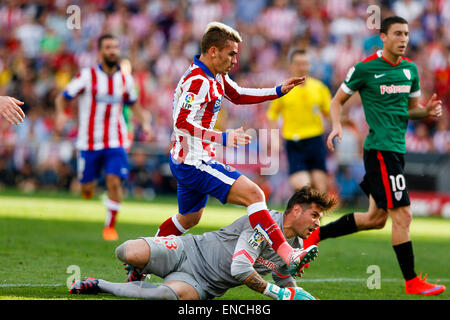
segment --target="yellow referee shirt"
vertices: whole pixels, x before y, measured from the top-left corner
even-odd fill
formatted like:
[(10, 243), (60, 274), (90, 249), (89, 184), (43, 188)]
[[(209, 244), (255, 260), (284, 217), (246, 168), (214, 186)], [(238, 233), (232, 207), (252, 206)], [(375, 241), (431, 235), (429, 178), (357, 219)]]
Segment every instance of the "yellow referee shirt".
[(270, 106), (267, 112), (267, 117), (271, 120), (276, 121), (281, 113), (283, 120), (282, 134), (284, 139), (289, 140), (300, 140), (314, 137), (322, 135), (324, 130), (323, 126), (321, 113), (325, 115), (329, 114), (331, 95), (327, 86), (320, 81), (311, 77), (307, 77), (304, 84), (295, 87), (287, 94), (271, 102)]

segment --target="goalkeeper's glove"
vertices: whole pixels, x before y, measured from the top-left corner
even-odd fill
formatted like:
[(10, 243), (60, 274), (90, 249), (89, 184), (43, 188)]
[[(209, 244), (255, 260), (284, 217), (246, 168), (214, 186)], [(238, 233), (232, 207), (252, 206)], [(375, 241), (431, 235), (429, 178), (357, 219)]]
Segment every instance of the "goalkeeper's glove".
[(274, 299), (279, 300), (317, 300), (313, 296), (306, 291), (299, 287), (292, 288), (292, 287), (285, 288), (281, 288), (274, 284), (268, 283), (264, 291), (264, 294)]

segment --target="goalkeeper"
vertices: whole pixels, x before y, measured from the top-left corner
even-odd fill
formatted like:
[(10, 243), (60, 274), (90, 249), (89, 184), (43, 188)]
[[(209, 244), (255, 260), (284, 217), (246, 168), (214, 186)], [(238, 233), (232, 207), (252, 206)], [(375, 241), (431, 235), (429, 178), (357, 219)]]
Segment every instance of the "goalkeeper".
[[(301, 275), (304, 265), (315, 258), (317, 254), (317, 246), (312, 246), (301, 253), (300, 269), (291, 269), (268, 244), (263, 236), (251, 227), (247, 216), (243, 216), (220, 230), (197, 235), (188, 234), (183, 236), (151, 237), (127, 241), (116, 247), (116, 257), (125, 264), (128, 271), (127, 283), (114, 283), (99, 279), (90, 278), (73, 283), (70, 292), (83, 294), (108, 293), (118, 296), (138, 298), (169, 300), (205, 300), (221, 296), (230, 288), (244, 284), (256, 291), (278, 300), (311, 300), (315, 298), (296, 284), (295, 277)], [(302, 248), (303, 240), (319, 226), (323, 212), (330, 210), (335, 206), (337, 200), (308, 186), (298, 190), (290, 199), (284, 214), (271, 209), (270, 213), (275, 222), (280, 226), (289, 244), (294, 248)], [(146, 274), (154, 274), (164, 279), (164, 283), (158, 286), (144, 281)], [(267, 282), (262, 276), (271, 273), (275, 284)]]

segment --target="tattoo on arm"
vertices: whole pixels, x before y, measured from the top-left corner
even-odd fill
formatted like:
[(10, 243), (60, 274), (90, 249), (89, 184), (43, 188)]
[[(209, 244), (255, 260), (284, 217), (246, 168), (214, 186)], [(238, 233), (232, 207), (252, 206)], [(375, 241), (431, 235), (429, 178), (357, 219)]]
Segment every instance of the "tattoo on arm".
[(249, 288), (258, 292), (263, 293), (267, 285), (267, 281), (266, 281), (255, 271), (242, 282), (249, 287)]

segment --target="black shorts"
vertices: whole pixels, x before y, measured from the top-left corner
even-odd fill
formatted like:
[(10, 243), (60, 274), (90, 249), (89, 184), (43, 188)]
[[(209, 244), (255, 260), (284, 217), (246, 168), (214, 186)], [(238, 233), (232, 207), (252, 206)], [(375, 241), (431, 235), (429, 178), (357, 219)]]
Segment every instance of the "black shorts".
[(377, 207), (386, 210), (410, 205), (410, 201), (407, 187), (404, 175), (403, 175), (405, 163), (403, 154), (390, 151), (370, 150), (364, 150), (364, 164), (366, 173), (360, 185), (367, 196), (372, 195), (376, 203)]
[(286, 149), (289, 167), (289, 174), (291, 175), (300, 171), (305, 171), (320, 170), (326, 172), (326, 149), (322, 136), (315, 137), (301, 140), (298, 141), (286, 140)]

